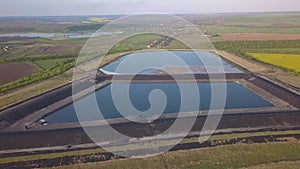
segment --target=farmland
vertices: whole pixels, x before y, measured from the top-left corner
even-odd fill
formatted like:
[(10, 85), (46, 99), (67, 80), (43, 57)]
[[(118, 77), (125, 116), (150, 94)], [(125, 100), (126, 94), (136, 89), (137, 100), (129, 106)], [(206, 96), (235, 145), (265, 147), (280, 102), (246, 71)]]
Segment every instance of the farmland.
[(33, 63), (43, 70), (47, 70), (54, 66), (56, 65), (54, 64), (60, 63), (65, 61), (69, 61), (73, 58), (60, 58), (56, 59), (42, 60), (31, 61), (33, 62), (31, 63)]
[[(233, 41), (215, 42), (214, 45), (216, 49), (221, 50), (228, 51), (226, 52), (232, 53), (241, 57), (250, 59), (254, 60), (257, 58), (257, 61), (266, 63), (265, 60), (262, 60), (256, 57), (255, 56), (259, 56), (262, 57), (262, 55), (272, 55), (275, 57), (269, 57), (268, 56), (269, 60), (266, 62), (272, 65), (280, 59), (282, 61), (293, 63), (294, 65), (290, 67), (291, 66), (285, 67), (289, 69), (289, 70), (292, 69), (297, 72), (297, 68), (294, 70), (297, 62), (299, 57), (297, 57), (300, 53), (300, 40), (289, 40), (285, 41), (280, 40), (276, 41)], [(286, 65), (276, 65), (278, 66), (282, 66), (283, 70)], [(252, 54), (255, 53), (255, 55), (253, 58)], [(293, 60), (289, 61), (288, 60), (293, 58)]]
[[(15, 75), (18, 71), (19, 72), (17, 75), (4, 78), (4, 75), (2, 75), (5, 80), (4, 86), (0, 87), (0, 92), (6, 92), (13, 89), (34, 83), (43, 80), (48, 79), (59, 74), (60, 74), (74, 66), (76, 58), (81, 48), (87, 39), (84, 38), (80, 39), (68, 39), (58, 40), (43, 38), (35, 38), (13, 37), (0, 37), (0, 65), (4, 74), (4, 68), (8, 66), (12, 64), (25, 64), (22, 62), (25, 62), (36, 70), (32, 72), (32, 69), (28, 69), (28, 71), (24, 71), (21, 66), (18, 70), (14, 68)], [(6, 72), (10, 70), (6, 68), (5, 71)]]
[(0, 64), (0, 76), (1, 82), (0, 80), (0, 85), (4, 85), (12, 81), (14, 81), (20, 78), (25, 76), (30, 75), (39, 71), (39, 69), (32, 65), (27, 63), (12, 63), (8, 64)]
[[(0, 37), (0, 58), (1, 60), (6, 59), (18, 58), (27, 57), (32, 57), (44, 55), (74, 55), (79, 53), (82, 47), (86, 41), (87, 40), (86, 38), (76, 39), (58, 39), (38, 38), (34, 38), (14, 37)], [(4, 47), (7, 47), (7, 50), (4, 50)]]
[(230, 14), (228, 15), (218, 14), (204, 18), (201, 22), (194, 17), (190, 17), (190, 21), (198, 24), (200, 28), (204, 30), (208, 34), (218, 34), (239, 33), (237, 34), (244, 33), (261, 33), (266, 34), (264, 33), (271, 34), (299, 34), (300, 30), (300, 23), (299, 18), (300, 14), (296, 12), (291, 12), (289, 13), (259, 13), (253, 14), (249, 13), (239, 14)]
[(249, 55), (253, 57), (258, 60), (268, 64), (274, 65), (294, 72), (299, 75), (300, 71), (300, 55), (292, 54), (281, 54), (263, 53), (246, 53)]
[[(223, 56), (227, 57), (230, 60), (238, 64), (243, 65), (249, 70), (254, 73), (258, 73), (262, 75), (266, 76), (272, 79), (277, 80), (300, 88), (299, 77), (297, 71), (294, 70), (295, 66), (298, 65), (298, 62), (292, 62), (293, 66), (290, 68), (286, 68), (286, 63), (284, 66), (280, 65), (280, 66), (275, 63), (276, 59), (274, 58), (268, 61), (271, 63), (267, 63), (252, 56), (247, 53), (266, 54), (274, 54), (280, 56), (295, 56), (300, 54), (300, 40), (280, 40), (276, 41), (218, 41), (213, 43), (216, 49), (228, 52), (227, 53), (221, 52)], [(287, 60), (291, 58), (283, 58), (281, 62), (288, 62), (292, 63)]]

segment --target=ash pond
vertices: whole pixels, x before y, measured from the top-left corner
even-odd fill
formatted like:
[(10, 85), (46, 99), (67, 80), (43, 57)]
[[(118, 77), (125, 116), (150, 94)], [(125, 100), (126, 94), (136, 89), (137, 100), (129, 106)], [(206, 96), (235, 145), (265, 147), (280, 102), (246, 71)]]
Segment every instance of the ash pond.
[(242, 71), (230, 64), (225, 61), (218, 56), (214, 53), (210, 52), (204, 52), (182, 51), (159, 51), (157, 52), (139, 52), (126, 55), (113, 62), (110, 63), (99, 69), (102, 72), (106, 74), (137, 74), (135, 73), (144, 74), (158, 74), (164, 71), (166, 72), (170, 72), (174, 74), (189, 74), (224, 73), (241, 73)]
[[(125, 112), (128, 116), (138, 116), (143, 115), (143, 117), (148, 116), (150, 117), (162, 112), (149, 111), (147, 115), (144, 112), (151, 108), (151, 104), (149, 101), (149, 96), (151, 92), (157, 89), (164, 93), (164, 95), (156, 95), (161, 97), (156, 99), (159, 100), (165, 98), (166, 102), (164, 109), (162, 110), (163, 114), (194, 111), (203, 110), (209, 110), (211, 105), (211, 99), (212, 95), (211, 88), (211, 84), (218, 85), (225, 85), (227, 89), (225, 109), (255, 108), (262, 107), (273, 107), (273, 105), (250, 91), (248, 89), (237, 83), (232, 82), (230, 83), (199, 83), (193, 84), (197, 87), (200, 94), (200, 102), (199, 107), (195, 107), (193, 103), (192, 97), (188, 97), (184, 100), (186, 104), (181, 109), (181, 97), (179, 85), (183, 84), (186, 85), (193, 85), (192, 83), (134, 83), (128, 84), (124, 83), (114, 83), (97, 90), (94, 95), (91, 94), (83, 97), (76, 101), (80, 107), (82, 113), (84, 113), (84, 121), (100, 120), (107, 119), (120, 118), (124, 117), (124, 112), (119, 112), (114, 103), (111, 90), (113, 85), (117, 85), (113, 87), (124, 87), (129, 84), (128, 96), (134, 108), (144, 113), (141, 114)], [(47, 124), (78, 122), (78, 120), (73, 103), (72, 103), (43, 118)], [(93, 101), (95, 97), (103, 117), (96, 113), (95, 109), (92, 109)], [(189, 91), (184, 91), (188, 93), (195, 91), (187, 87)], [(127, 107), (123, 107), (122, 111), (126, 111)]]

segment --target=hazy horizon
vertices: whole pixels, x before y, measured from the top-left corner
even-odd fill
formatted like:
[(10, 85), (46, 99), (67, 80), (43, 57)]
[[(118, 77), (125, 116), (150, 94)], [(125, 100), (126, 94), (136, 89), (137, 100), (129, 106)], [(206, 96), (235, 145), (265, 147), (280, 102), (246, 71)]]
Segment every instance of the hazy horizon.
[(0, 16), (65, 16), (88, 15), (123, 15), (139, 13), (159, 13), (182, 14), (207, 14), (230, 13), (274, 12), (300, 12), (300, 0), (290, 0), (275, 2), (272, 0), (187, 0), (183, 2), (175, 2), (171, 0), (117, 0), (119, 2), (107, 0), (87, 0), (85, 1), (79, 0), (27, 0), (2, 0), (0, 8)]

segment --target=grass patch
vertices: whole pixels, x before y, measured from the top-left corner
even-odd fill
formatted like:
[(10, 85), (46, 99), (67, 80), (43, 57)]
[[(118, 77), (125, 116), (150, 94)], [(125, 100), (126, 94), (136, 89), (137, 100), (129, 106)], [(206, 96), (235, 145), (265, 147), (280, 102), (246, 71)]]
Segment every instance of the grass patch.
[(147, 34), (142, 34), (133, 36), (126, 39), (125, 39), (112, 47), (112, 49), (108, 52), (109, 54), (121, 52), (138, 50), (147, 49), (147, 46), (154, 42), (154, 41), (158, 41), (161, 37), (162, 39), (162, 35), (154, 34), (151, 33)]
[[(42, 154), (34, 155), (20, 156), (9, 158), (0, 158), (0, 163), (8, 163), (12, 162), (25, 161), (43, 159), (57, 158), (60, 157), (76, 155), (76, 156), (83, 155), (99, 153), (102, 153), (106, 151), (100, 148), (96, 149), (84, 150), (72, 151), (60, 153), (56, 153)], [(231, 134), (217, 135), (213, 136), (208, 140), (220, 140), (236, 138), (243, 138), (253, 136), (262, 136), (273, 135), (294, 134), (299, 134), (300, 130), (293, 130), (289, 131), (277, 131), (250, 133)], [(111, 148), (117, 151), (120, 150), (133, 150), (143, 148), (145, 147), (145, 144), (141, 145), (137, 145), (133, 144), (134, 145), (124, 145), (126, 146)], [(162, 146), (174, 144), (174, 140), (166, 140), (164, 141), (156, 141), (155, 144), (151, 143), (147, 146), (152, 146), (156, 147), (158, 145)], [(196, 138), (190, 138), (185, 139), (180, 143), (187, 143), (198, 142), (198, 137), (194, 137)], [(202, 149), (198, 150), (202, 152)], [(299, 147), (298, 148), (300, 149), (300, 145), (298, 145)]]
[(260, 144), (242, 144), (223, 146), (205, 149), (197, 149), (193, 150), (172, 152), (168, 152), (160, 156), (151, 157), (140, 159), (132, 159), (118, 160), (107, 162), (85, 164), (66, 166), (56, 167), (59, 169), (71, 169), (75, 168), (80, 169), (105, 168), (109, 169), (110, 168), (118, 169), (125, 168), (141, 168), (146, 169), (159, 168), (166, 168), (165, 165), (169, 168), (192, 168), (197, 169), (206, 168), (233, 168), (248, 167), (256, 165), (268, 163), (272, 163), (285, 160), (286, 161), (296, 160), (300, 158), (300, 144), (294, 143), (264, 143)]
[(34, 64), (43, 70), (47, 70), (56, 65), (57, 63), (67, 61), (72, 59), (69, 58), (63, 58), (59, 59), (54, 59), (44, 60), (40, 60), (32, 61), (33, 65)]
[(63, 157), (65, 156), (78, 155), (78, 156), (83, 155), (89, 154), (102, 153), (106, 151), (98, 147), (98, 149), (83, 150), (75, 151), (71, 151), (59, 153), (40, 154), (36, 155), (21, 156), (9, 158), (1, 158), (0, 160), (0, 164), (14, 162), (23, 161), (27, 161), (41, 159), (47, 159)]
[(299, 160), (297, 161), (284, 161), (275, 163), (265, 164), (244, 168), (242, 169), (298, 169), (300, 165), (300, 161)]

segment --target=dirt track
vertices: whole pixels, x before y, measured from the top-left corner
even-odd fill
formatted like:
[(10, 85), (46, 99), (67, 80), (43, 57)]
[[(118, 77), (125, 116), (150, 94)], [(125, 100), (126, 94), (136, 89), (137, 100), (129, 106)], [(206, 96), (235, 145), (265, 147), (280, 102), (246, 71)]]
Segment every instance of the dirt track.
[(7, 64), (0, 64), (0, 85), (3, 85), (16, 80), (27, 75), (30, 75), (34, 73), (39, 72), (39, 69), (36, 67), (27, 63), (11, 63)]

